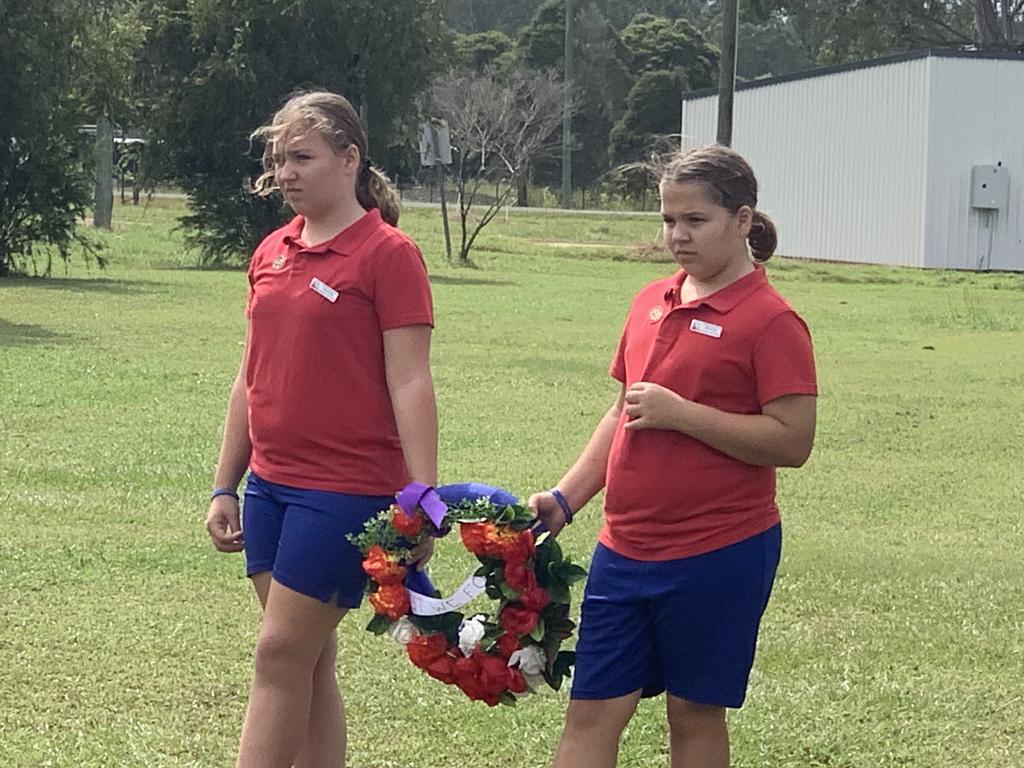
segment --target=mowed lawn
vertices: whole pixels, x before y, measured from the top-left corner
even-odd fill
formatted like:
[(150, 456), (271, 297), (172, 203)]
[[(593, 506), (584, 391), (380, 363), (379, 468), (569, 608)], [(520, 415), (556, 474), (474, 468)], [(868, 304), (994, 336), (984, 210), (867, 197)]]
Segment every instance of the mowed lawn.
[[(1024, 276), (887, 269), (778, 260), (769, 263), (770, 276), (808, 321), (814, 335), (821, 387), (817, 447), (805, 468), (779, 472), (786, 545), (745, 708), (730, 714), (734, 766), (861, 768), (1001, 768), (1024, 764)], [(104, 272), (77, 260), (50, 279), (0, 280), (0, 766), (231, 766), (246, 700), (259, 613), (238, 557), (215, 553), (202, 524), (228, 389), (240, 361), (246, 281), (242, 270), (197, 270), (173, 225), (180, 204), (156, 201), (148, 208), (116, 207), (114, 232), (103, 236), (110, 265)], [(414, 208), (402, 223), (420, 241), (431, 269), (438, 317), (433, 360), (442, 421), (442, 479), (494, 483), (522, 495), (551, 485), (576, 455), (617, 389), (606, 373), (630, 298), (645, 282), (671, 272), (671, 265), (623, 258), (658, 232), (657, 217), (501, 215), (479, 236), (475, 269), (446, 266), (437, 211)], [(558, 736), (568, 691), (530, 697), (514, 707), (488, 708), (419, 673), (391, 641), (362, 631), (371, 614), (365, 606), (343, 622), (339, 669), (350, 717), (350, 764), (356, 768), (529, 768), (547, 765)], [(664, 764), (667, 757), (663, 699), (643, 702), (624, 739), (619, 765), (637, 768)], [(586, 565), (601, 521), (596, 501), (562, 537), (568, 552)], [(472, 565), (454, 538), (442, 541), (432, 569), (442, 587), (455, 587)]]

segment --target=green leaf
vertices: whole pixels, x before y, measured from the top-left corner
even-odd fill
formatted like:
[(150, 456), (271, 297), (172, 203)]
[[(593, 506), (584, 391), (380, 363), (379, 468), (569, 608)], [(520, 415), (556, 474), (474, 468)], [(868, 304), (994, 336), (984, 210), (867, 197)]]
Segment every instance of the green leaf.
[(503, 596), (512, 602), (518, 598), (520, 593), (507, 584), (503, 579), (497, 584)]
[(450, 638), (458, 632), (459, 627), (464, 619), (464, 614), (456, 611), (452, 611), (433, 616), (421, 616), (413, 614), (408, 615), (409, 620), (422, 631), (429, 634), (436, 633), (442, 633)]
[(576, 651), (560, 651), (557, 656), (552, 666), (552, 670), (554, 674), (558, 674), (564, 676), (568, 676), (571, 672), (572, 667), (575, 663), (576, 655)]
[(564, 577), (570, 584), (575, 583), (586, 578), (588, 572), (584, 568), (576, 564), (569, 564), (563, 572), (564, 573)]
[(546, 586), (546, 588), (553, 603), (560, 604), (567, 604), (570, 599), (570, 592), (568, 587), (561, 583), (553, 583)]
[(376, 635), (381, 635), (387, 632), (393, 622), (390, 618), (382, 614), (375, 614), (366, 627), (366, 629)]
[(488, 583), (485, 589), (487, 596), (494, 600), (501, 600), (505, 597), (501, 588), (498, 584), (492, 583)]

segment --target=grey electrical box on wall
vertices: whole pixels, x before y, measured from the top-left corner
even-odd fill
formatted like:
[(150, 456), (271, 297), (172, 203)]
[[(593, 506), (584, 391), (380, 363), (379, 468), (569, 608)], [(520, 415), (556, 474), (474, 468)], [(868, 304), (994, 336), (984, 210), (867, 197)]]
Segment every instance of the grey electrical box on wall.
[(977, 165), (972, 167), (971, 174), (971, 207), (978, 209), (1005, 209), (1008, 203), (1009, 193), (1009, 176), (1008, 169), (1000, 164), (995, 165)]

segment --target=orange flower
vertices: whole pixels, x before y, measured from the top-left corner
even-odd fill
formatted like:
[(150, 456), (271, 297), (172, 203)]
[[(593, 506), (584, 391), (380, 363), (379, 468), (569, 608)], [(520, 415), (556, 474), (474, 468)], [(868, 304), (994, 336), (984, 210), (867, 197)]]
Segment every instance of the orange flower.
[(392, 514), (392, 524), (396, 531), (407, 539), (412, 539), (419, 536), (422, 532), (424, 521), (424, 514), (417, 508), (412, 515), (407, 514), (400, 508), (396, 504), (391, 508)]
[(364, 571), (376, 582), (381, 585), (402, 583), (406, 574), (406, 569), (399, 563), (397, 559), (391, 556), (379, 545), (373, 545), (367, 552), (362, 565)]
[(485, 537), (487, 548), (487, 554), (492, 557), (503, 559), (507, 559), (507, 555), (515, 551), (519, 537), (519, 533), (507, 527), (499, 527), (492, 525), (486, 533)]
[(460, 523), (460, 534), (464, 544), (467, 549), (474, 554), (480, 556), (488, 556), (489, 552), (489, 536), (493, 536), (494, 524), (490, 522), (486, 522), (466, 523)]
[(385, 615), (391, 619), (396, 620), (408, 613), (411, 606), (404, 586), (400, 583), (391, 583), (381, 585), (378, 590), (370, 595), (369, 599), (377, 614)]
[(532, 533), (528, 531), (521, 531), (512, 542), (507, 545), (504, 559), (515, 562), (524, 562), (530, 558), (533, 554), (535, 549), (535, 539)]

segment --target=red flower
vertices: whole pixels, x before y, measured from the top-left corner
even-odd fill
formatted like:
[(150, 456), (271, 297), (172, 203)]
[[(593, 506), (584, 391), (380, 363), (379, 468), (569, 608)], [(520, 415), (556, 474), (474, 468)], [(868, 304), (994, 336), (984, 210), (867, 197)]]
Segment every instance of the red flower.
[(537, 585), (536, 579), (533, 567), (526, 562), (514, 561), (506, 561), (504, 567), (504, 578), (507, 584), (514, 590), (521, 593), (534, 589)]
[(509, 676), (508, 690), (514, 693), (519, 694), (525, 693), (528, 689), (528, 686), (520, 670), (516, 668), (508, 668)]
[(391, 556), (379, 545), (374, 545), (368, 551), (362, 564), (363, 570), (377, 583), (383, 585), (400, 583), (405, 579), (406, 569), (399, 563), (397, 559)]
[(485, 700), (488, 694), (480, 680), (478, 659), (476, 655), (466, 658), (459, 658), (455, 660), (452, 670), (455, 684), (470, 698), (474, 700)]
[(445, 654), (430, 662), (423, 668), (429, 675), (447, 684), (453, 684), (455, 681), (453, 671), (455, 659), (449, 654)]
[(427, 672), (430, 676), (449, 684), (454, 683), (453, 667), (455, 660), (449, 652), (449, 648), (446, 638), (442, 633), (415, 637), (406, 646), (408, 655), (413, 664)]
[(518, 602), (526, 609), (540, 613), (550, 602), (550, 598), (547, 592), (541, 587), (535, 586), (519, 595)]
[(382, 584), (378, 590), (370, 595), (369, 600), (377, 614), (382, 614), (392, 619), (396, 620), (408, 613), (411, 606), (404, 586), (400, 583)]
[(518, 636), (512, 633), (506, 632), (499, 637), (495, 646), (499, 654), (507, 660), (514, 652), (521, 649), (521, 645)]
[(500, 624), (505, 631), (514, 634), (518, 637), (529, 634), (538, 624), (539, 617), (538, 613), (515, 604), (510, 604), (504, 608), (500, 615)]
[(422, 531), (424, 523), (424, 514), (417, 508), (412, 515), (407, 514), (400, 508), (397, 505), (392, 508), (392, 525), (398, 533), (408, 539), (412, 539), (419, 536)]
[(431, 634), (429, 635), (420, 635), (411, 639), (406, 647), (410, 659), (414, 665), (424, 669), (427, 664), (445, 654), (448, 647), (447, 640), (443, 634)]
[(507, 661), (499, 656), (486, 654), (478, 651), (480, 655), (478, 663), (480, 671), (480, 681), (487, 693), (494, 695), (499, 695), (508, 689), (511, 681), (510, 669), (507, 665)]

